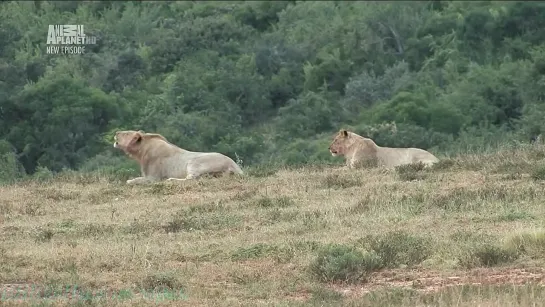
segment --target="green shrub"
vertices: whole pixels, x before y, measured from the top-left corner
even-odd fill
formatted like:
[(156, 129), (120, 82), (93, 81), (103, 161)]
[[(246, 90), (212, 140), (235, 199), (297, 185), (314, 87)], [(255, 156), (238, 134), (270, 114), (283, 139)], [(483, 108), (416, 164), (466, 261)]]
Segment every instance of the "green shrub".
[(499, 246), (488, 243), (483, 243), (469, 246), (466, 251), (459, 259), (461, 265), (468, 268), (475, 267), (490, 267), (510, 262), (516, 259), (517, 255), (515, 251), (506, 249)]
[(427, 259), (432, 254), (431, 243), (428, 239), (410, 235), (400, 231), (395, 231), (379, 236), (369, 236), (363, 239), (364, 244), (370, 249), (374, 251), (380, 258), (384, 267), (396, 267), (400, 265), (405, 265), (409, 266), (418, 264)]
[(17, 155), (12, 149), (12, 147), (10, 143), (4, 140), (0, 140), (0, 183), (11, 183), (26, 176), (26, 172), (21, 164), (17, 159)]
[(542, 166), (535, 167), (531, 173), (531, 177), (532, 179), (537, 181), (540, 180), (545, 180), (545, 165), (540, 165)]
[(352, 187), (357, 186), (362, 184), (361, 180), (358, 178), (353, 178), (345, 176), (342, 176), (338, 174), (329, 174), (324, 178), (323, 178), (321, 183), (324, 188), (331, 189), (343, 189)]
[(379, 257), (373, 252), (363, 252), (352, 247), (336, 244), (330, 244), (319, 251), (318, 256), (310, 266), (311, 271), (320, 281), (327, 282), (333, 281), (356, 282), (366, 279), (367, 274), (381, 267), (381, 262)]
[(423, 163), (419, 162), (418, 163), (414, 163), (410, 164), (402, 165), (395, 167), (395, 169), (399, 179), (403, 181), (406, 181), (421, 180), (426, 178), (427, 174), (423, 173), (425, 165)]
[(545, 258), (545, 231), (541, 230), (540, 231), (530, 232), (522, 232), (511, 236), (506, 239), (504, 246), (506, 250), (510, 251), (514, 253), (527, 255), (533, 258)]
[(260, 207), (267, 208), (275, 207), (278, 208), (283, 208), (293, 206), (295, 205), (295, 202), (290, 198), (286, 196), (276, 197), (273, 198), (265, 196), (255, 200), (255, 204)]
[(79, 170), (84, 173), (93, 173), (108, 177), (113, 180), (118, 180), (123, 181), (135, 177), (140, 176), (140, 168), (137, 162), (125, 156), (118, 156), (111, 153), (106, 154), (100, 154), (88, 160), (81, 166)]

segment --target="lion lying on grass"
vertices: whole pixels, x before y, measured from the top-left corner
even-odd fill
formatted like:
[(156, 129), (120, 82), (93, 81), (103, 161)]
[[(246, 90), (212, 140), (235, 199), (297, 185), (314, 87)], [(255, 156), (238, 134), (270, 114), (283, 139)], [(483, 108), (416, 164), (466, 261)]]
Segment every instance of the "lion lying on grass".
[(366, 162), (370, 162), (380, 166), (384, 166), (388, 168), (392, 168), (400, 165), (421, 162), (426, 166), (430, 166), (439, 161), (434, 155), (425, 150), (417, 148), (398, 148), (380, 147), (371, 139), (363, 137), (355, 133), (343, 129), (338, 132), (328, 149), (333, 156), (344, 156), (345, 158), (347, 167), (354, 168)]
[(113, 146), (124, 151), (128, 155), (132, 158), (138, 161), (141, 167), (142, 177), (127, 180), (128, 184), (157, 182), (165, 179), (169, 181), (178, 181), (190, 179), (195, 179), (205, 174), (217, 176), (217, 175), (230, 173), (243, 174), (241, 168), (230, 158), (222, 154), (213, 152), (194, 152), (183, 149), (167, 141), (162, 135), (158, 134), (146, 133), (142, 131), (117, 131), (114, 138), (115, 142)]

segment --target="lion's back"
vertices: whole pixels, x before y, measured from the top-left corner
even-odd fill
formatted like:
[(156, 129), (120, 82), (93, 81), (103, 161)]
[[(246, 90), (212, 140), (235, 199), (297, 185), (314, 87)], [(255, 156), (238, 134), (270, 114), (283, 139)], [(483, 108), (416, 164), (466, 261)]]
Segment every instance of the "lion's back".
[(405, 164), (409, 164), (413, 163), (422, 162), (427, 164), (437, 162), (438, 160), (434, 155), (427, 151), (422, 149), (416, 148), (382, 148), (378, 155), (378, 158), (383, 161), (384, 164), (390, 166), (397, 166)]
[(418, 163), (420, 162), (425, 164), (426, 165), (431, 165), (439, 161), (439, 159), (434, 155), (428, 151), (423, 149), (417, 148), (408, 148), (410, 155), (411, 158), (409, 163)]
[(183, 150), (176, 146), (167, 142), (157, 139), (152, 139), (148, 144), (151, 148), (148, 157), (150, 158), (148, 164), (144, 166), (148, 172), (157, 174), (161, 177), (169, 178), (170, 177), (185, 177), (187, 165), (189, 158), (185, 155)]
[(197, 169), (208, 172), (224, 172), (231, 171), (239, 173), (242, 173), (240, 167), (229, 157), (223, 154), (215, 152), (192, 152), (191, 157), (188, 162), (190, 168)]
[(438, 161), (438, 158), (434, 155), (428, 151), (423, 149), (417, 148), (409, 148), (412, 154), (413, 158), (413, 159), (418, 160), (414, 162), (416, 162), (420, 161), (425, 162), (434, 162)]

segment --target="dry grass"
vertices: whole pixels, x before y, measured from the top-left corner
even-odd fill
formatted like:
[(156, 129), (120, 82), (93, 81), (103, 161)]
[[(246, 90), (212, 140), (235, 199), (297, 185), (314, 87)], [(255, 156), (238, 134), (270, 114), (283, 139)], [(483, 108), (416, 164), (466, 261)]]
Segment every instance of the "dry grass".
[(71, 175), (44, 182), (31, 181), (0, 188), (0, 299), (6, 304), (54, 303), (60, 305), (146, 306), (152, 304), (171, 306), (333, 306), (337, 305), (368, 306), (545, 306), (542, 269), (545, 258), (544, 202), (545, 198), (543, 148), (532, 147), (514, 152), (500, 152), (490, 156), (467, 156), (444, 162), (431, 170), (408, 167), (389, 172), (378, 168), (353, 171), (311, 167), (294, 170), (279, 170), (241, 178), (225, 178), (141, 186), (128, 186), (106, 178)]

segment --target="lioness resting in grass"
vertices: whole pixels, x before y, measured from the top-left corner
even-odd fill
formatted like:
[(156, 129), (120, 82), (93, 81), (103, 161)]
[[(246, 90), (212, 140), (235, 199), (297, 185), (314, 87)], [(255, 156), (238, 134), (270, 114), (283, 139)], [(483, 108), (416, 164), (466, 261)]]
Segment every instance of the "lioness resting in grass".
[(230, 158), (222, 154), (213, 152), (194, 152), (183, 149), (167, 141), (162, 135), (158, 134), (146, 133), (142, 131), (117, 131), (114, 138), (115, 142), (113, 146), (124, 151), (129, 156), (139, 162), (141, 169), (142, 177), (127, 180), (127, 184), (148, 183), (163, 180), (173, 181), (180, 180), (195, 179), (203, 175), (207, 174), (216, 176), (222, 174), (228, 174), (232, 173), (243, 174), (241, 168)]
[(439, 161), (434, 155), (425, 150), (417, 148), (397, 148), (381, 147), (377, 145), (372, 139), (363, 137), (355, 133), (342, 129), (336, 135), (329, 148), (330, 153), (334, 156), (345, 156), (347, 168), (354, 168), (366, 162), (389, 168), (401, 165), (421, 162), (426, 166), (430, 166)]

